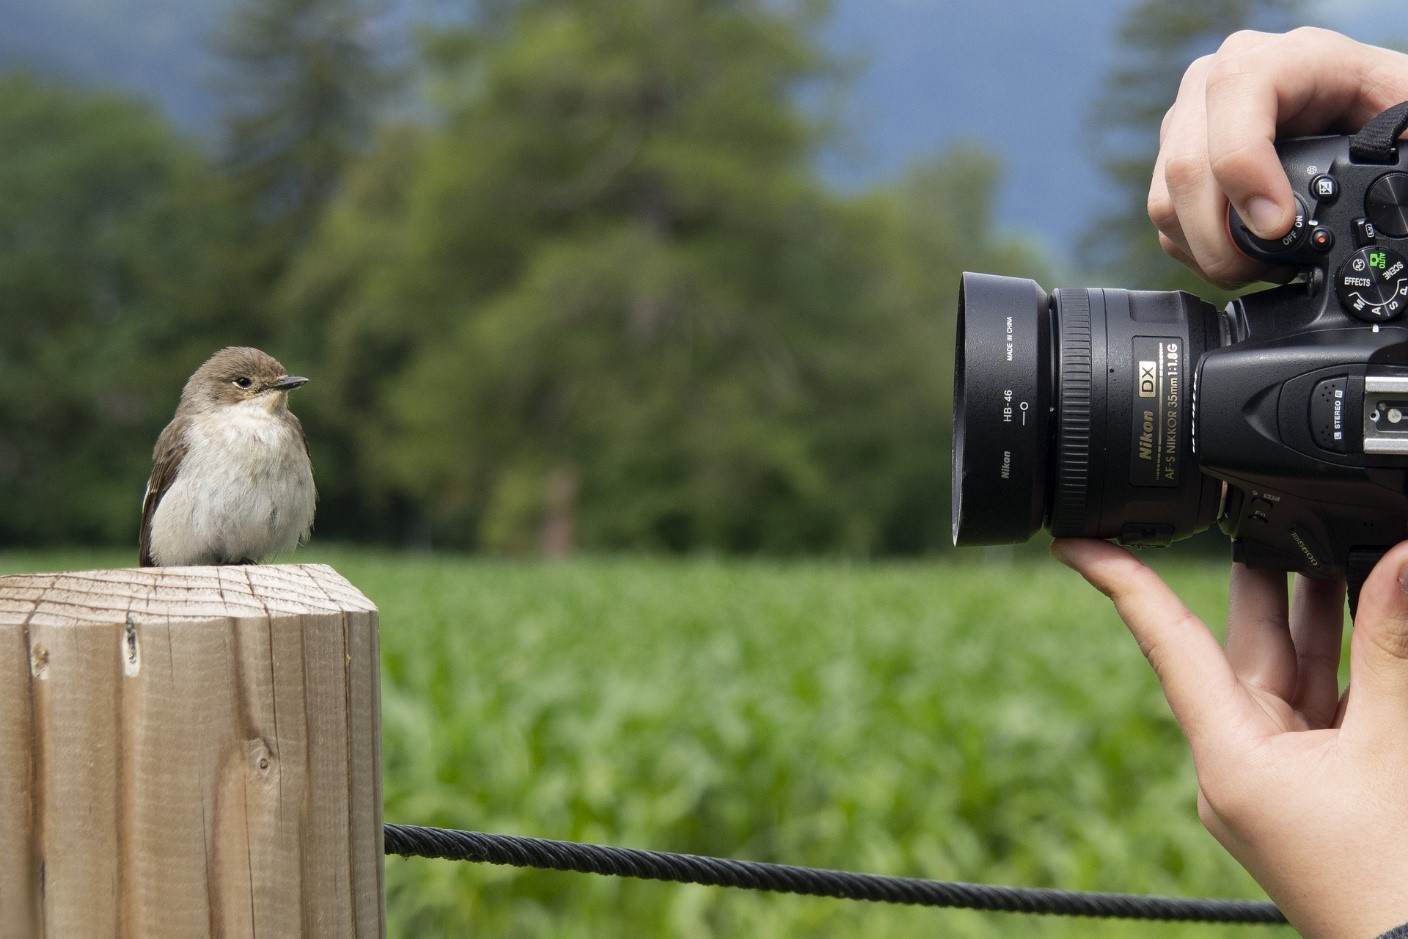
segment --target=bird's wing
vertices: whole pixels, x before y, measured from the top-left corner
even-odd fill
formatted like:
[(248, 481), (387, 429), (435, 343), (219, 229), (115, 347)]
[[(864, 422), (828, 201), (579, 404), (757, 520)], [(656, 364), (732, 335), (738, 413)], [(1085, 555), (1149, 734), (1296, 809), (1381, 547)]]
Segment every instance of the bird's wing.
[[(310, 475), (312, 471), (311, 452), (308, 443), (307, 437), (300, 420), (290, 411), (288, 416), (299, 437), (303, 444), (308, 461)], [(314, 515), (317, 499), (316, 487), (314, 487), (313, 496), (313, 507), (310, 511), (306, 529), (300, 534), (299, 545), (307, 544), (313, 529)]]
[(143, 567), (157, 566), (151, 554), (151, 525), (159, 503), (175, 479), (180, 465), (186, 454), (184, 420), (178, 417), (167, 426), (159, 437), (153, 453), (154, 464), (144, 498), (142, 520), (139, 539), (139, 565)]

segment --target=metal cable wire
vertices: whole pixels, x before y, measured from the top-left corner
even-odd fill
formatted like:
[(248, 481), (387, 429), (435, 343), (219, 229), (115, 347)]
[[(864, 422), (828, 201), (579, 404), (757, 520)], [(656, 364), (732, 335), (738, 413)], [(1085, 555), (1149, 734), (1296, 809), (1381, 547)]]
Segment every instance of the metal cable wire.
[(1011, 887), (894, 877), (506, 835), (393, 824), (384, 825), (386, 855), (413, 856), (759, 890), (846, 899), (992, 911), (1123, 919), (1248, 924), (1286, 924), (1284, 916), (1274, 904), (1252, 901), (1195, 899)]

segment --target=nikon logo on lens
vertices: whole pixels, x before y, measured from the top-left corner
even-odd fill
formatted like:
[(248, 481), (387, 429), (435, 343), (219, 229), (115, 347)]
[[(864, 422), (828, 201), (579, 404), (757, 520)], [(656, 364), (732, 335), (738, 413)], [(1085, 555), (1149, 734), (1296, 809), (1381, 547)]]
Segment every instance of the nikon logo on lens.
[(1209, 304), (1181, 292), (1144, 292), (1115, 289), (1067, 289), (1048, 294), (1031, 280), (965, 272), (960, 291), (954, 392), (953, 537), (958, 546), (1023, 542), (1043, 526), (1057, 536), (1116, 537), (1128, 543), (1165, 543), (1211, 526), (1221, 484), (1197, 470), (1184, 366), (1219, 345), (1218, 313)]

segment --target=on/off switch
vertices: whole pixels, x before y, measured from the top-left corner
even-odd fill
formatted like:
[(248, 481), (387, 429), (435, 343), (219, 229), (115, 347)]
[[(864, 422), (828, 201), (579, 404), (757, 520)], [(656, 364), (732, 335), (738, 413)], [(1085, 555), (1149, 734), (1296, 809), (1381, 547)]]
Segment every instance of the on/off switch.
[(1311, 395), (1309, 411), (1310, 430), (1317, 445), (1324, 449), (1339, 452), (1349, 452), (1349, 439), (1346, 409), (1347, 377), (1339, 376), (1323, 380), (1316, 385)]

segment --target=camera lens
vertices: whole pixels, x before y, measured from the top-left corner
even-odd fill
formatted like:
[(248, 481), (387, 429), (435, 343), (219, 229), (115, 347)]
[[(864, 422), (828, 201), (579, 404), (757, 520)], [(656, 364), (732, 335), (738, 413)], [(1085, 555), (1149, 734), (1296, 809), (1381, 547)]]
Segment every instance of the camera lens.
[(1163, 544), (1207, 528), (1215, 518), (1220, 483), (1200, 473), (1193, 447), (1193, 391), (1195, 367), (1204, 353), (1220, 344), (1219, 317), (1213, 306), (1182, 292), (1145, 292), (1114, 289), (1063, 289), (1049, 295), (1032, 280), (965, 272), (961, 286), (958, 313), (953, 426), (953, 537), (956, 545), (1021, 543), (1044, 526), (1054, 535), (1117, 538), (1126, 543)]

